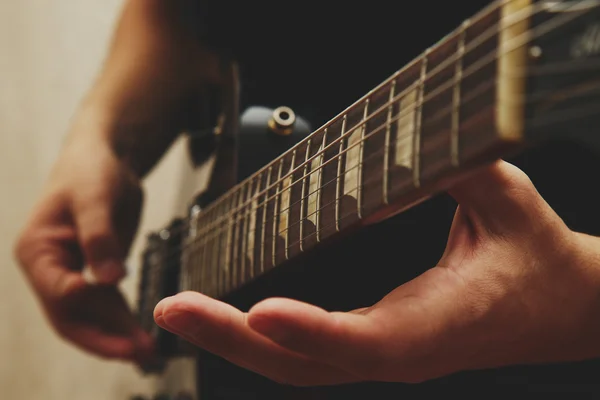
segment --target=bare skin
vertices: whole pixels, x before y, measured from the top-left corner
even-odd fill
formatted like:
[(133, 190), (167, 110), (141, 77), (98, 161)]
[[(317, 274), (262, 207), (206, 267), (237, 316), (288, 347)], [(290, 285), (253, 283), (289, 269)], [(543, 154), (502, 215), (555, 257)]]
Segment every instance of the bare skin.
[[(396, 289), (374, 306), (349, 313), (333, 313), (288, 299), (270, 299), (258, 304), (247, 314), (197, 293), (183, 293), (159, 303), (155, 311), (156, 323), (201, 347), (280, 382), (306, 385), (375, 380), (417, 382), (456, 371), (512, 364), (586, 359), (598, 356), (600, 239), (570, 231), (538, 194), (526, 175), (511, 165), (501, 161), (466, 180), (450, 192), (460, 203), (443, 259), (428, 272)], [(143, 196), (140, 183), (180, 131), (190, 123), (188, 110), (203, 82), (219, 80), (214, 61), (194, 38), (194, 32), (179, 20), (192, 0), (128, 0), (109, 55), (100, 76), (74, 118), (65, 146), (40, 198), (16, 243), (15, 253), (53, 327), (66, 340), (95, 355), (138, 362), (152, 356), (153, 341), (138, 327), (117, 286), (125, 274), (123, 263), (136, 230)], [(100, 284), (88, 285), (80, 271), (88, 264)]]
[[(21, 233), (15, 247), (16, 257), (38, 297), (52, 325), (60, 335), (74, 344), (98, 356), (138, 361), (151, 356), (153, 344), (149, 336), (139, 328), (116, 285), (125, 275), (124, 261), (136, 231), (143, 199), (141, 181), (181, 131), (190, 123), (189, 104), (193, 103), (203, 83), (217, 79), (212, 59), (193, 37), (194, 33), (180, 21), (180, 17), (193, 0), (131, 0), (126, 3), (107, 60), (97, 80), (75, 115), (63, 149), (39, 199)], [(90, 285), (83, 279), (82, 270), (86, 264), (90, 267), (99, 285)]]
[(600, 355), (597, 337), (600, 330), (597, 314), (600, 309), (600, 240), (571, 231), (539, 195), (525, 174), (514, 166), (502, 161), (481, 171), (452, 189), (451, 193), (459, 203), (444, 255), (437, 265), (419, 277), (397, 288), (372, 307), (347, 313), (329, 312), (311, 305), (288, 299), (268, 299), (256, 305), (246, 314), (228, 305), (197, 293), (182, 293), (159, 302), (155, 310), (155, 320), (159, 325), (216, 354), (277, 381), (295, 385), (325, 385), (367, 380), (419, 382), (459, 371), (517, 364), (588, 359)]

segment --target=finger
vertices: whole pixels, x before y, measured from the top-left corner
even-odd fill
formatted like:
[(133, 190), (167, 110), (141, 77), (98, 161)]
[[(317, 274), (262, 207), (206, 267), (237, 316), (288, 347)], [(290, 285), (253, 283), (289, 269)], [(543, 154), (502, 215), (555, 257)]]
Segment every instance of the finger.
[(140, 330), (126, 336), (108, 334), (104, 331), (98, 329), (91, 325), (71, 325), (61, 331), (61, 335), (84, 350), (91, 352), (102, 357), (134, 361), (142, 363), (153, 359), (153, 342), (147, 333)]
[(541, 216), (552, 216), (549, 207), (541, 197), (526, 174), (515, 166), (504, 161), (500, 160), (489, 166), (483, 167), (453, 187), (449, 192), (457, 201), (476, 231), (498, 233), (527, 227), (531, 228), (531, 224), (539, 221)]
[(294, 353), (279, 346), (250, 328), (246, 322), (246, 314), (227, 304), (220, 302), (198, 293), (186, 292), (161, 301), (155, 309), (155, 319), (159, 325), (204, 349), (243, 367), (259, 373), (279, 382), (297, 385), (323, 385), (356, 382), (358, 378), (345, 372)]
[(59, 333), (86, 349), (104, 357), (115, 357), (134, 360), (142, 360), (149, 359), (153, 352), (153, 342), (150, 336), (142, 330), (117, 287), (110, 285), (87, 285), (71, 293), (60, 302), (55, 305), (54, 316)]
[(69, 325), (60, 331), (61, 335), (82, 349), (103, 357), (131, 360), (138, 357), (139, 351), (135, 341), (130, 338), (116, 335), (109, 335), (93, 327), (85, 325)]
[(73, 228), (58, 224), (50, 227), (43, 226), (26, 231), (18, 242), (15, 248), (16, 257), (38, 295), (43, 299), (52, 302), (56, 301), (84, 286), (85, 282), (78, 270), (81, 260), (81, 255), (76, 251), (72, 251), (75, 235)]
[(123, 263), (124, 252), (122, 250), (117, 231), (114, 225), (112, 207), (110, 201), (96, 201), (92, 202), (88, 200), (85, 204), (75, 211), (76, 224), (81, 245), (86, 261), (91, 268), (92, 272), (99, 283), (108, 284), (114, 284), (124, 277), (126, 273)]
[[(258, 304), (251, 309), (248, 315), (248, 326), (284, 347), (311, 358), (337, 366), (355, 375), (369, 379), (387, 357), (390, 352), (398, 354), (397, 350), (390, 347), (404, 345), (395, 341), (383, 341), (388, 336), (387, 327), (364, 311), (348, 313), (328, 312), (315, 306), (289, 299), (269, 299)], [(395, 314), (394, 318), (401, 317)]]

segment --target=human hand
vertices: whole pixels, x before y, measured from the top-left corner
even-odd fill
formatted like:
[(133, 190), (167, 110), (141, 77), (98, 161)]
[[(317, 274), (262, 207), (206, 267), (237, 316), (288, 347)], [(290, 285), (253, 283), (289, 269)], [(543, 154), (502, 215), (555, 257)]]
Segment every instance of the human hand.
[[(86, 350), (103, 357), (142, 361), (151, 355), (153, 343), (151, 339), (137, 324), (116, 284), (125, 274), (123, 261), (136, 231), (142, 202), (142, 193), (137, 177), (113, 153), (107, 144), (94, 135), (77, 137), (66, 145), (40, 198), (18, 240), (15, 249), (17, 258), (36, 293), (51, 324), (61, 336)], [(88, 284), (82, 272), (84, 265), (89, 265), (98, 284)]]
[(498, 162), (477, 172), (454, 187), (450, 192), (459, 203), (443, 257), (436, 266), (415, 279), (397, 288), (373, 306), (347, 313), (329, 312), (311, 305), (288, 299), (268, 299), (256, 305), (247, 313), (198, 293), (186, 292), (164, 300), (155, 308), (155, 320), (162, 327), (205, 349), (241, 366), (280, 382), (299, 386), (337, 384), (369, 380), (376, 381), (418, 382), (464, 370), (482, 369), (507, 365), (581, 360), (599, 355), (600, 303), (598, 296), (600, 260), (599, 240), (570, 230), (542, 198), (524, 173), (506, 162)]

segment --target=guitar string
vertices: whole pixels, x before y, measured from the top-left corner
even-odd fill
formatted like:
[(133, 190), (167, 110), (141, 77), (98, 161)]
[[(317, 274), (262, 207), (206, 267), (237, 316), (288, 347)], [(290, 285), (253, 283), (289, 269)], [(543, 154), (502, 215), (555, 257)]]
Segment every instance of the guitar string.
[[(246, 206), (246, 204), (239, 206), (237, 210), (235, 211), (239, 211), (242, 208)], [(276, 186), (280, 184), (276, 182), (276, 183), (271, 186)], [(378, 114), (378, 112), (377, 111), (372, 114), (374, 115)], [(255, 198), (261, 196), (261, 194), (258, 194)], [(356, 130), (356, 127), (352, 129), (352, 130)], [(301, 179), (303, 180), (307, 178), (305, 177)], [(415, 106), (413, 106), (413, 109), (417, 107)], [(338, 138), (338, 140), (342, 139), (343, 138)], [(337, 155), (335, 158), (339, 158)], [(365, 122), (367, 121), (363, 121), (363, 123)], [(324, 151), (323, 149), (322, 154)], [(313, 156), (314, 157), (317, 155)], [(315, 171), (311, 172), (312, 173)], [(250, 200), (253, 201), (255, 200)]]
[[(205, 235), (201, 238), (203, 242), (201, 246), (206, 247), (206, 243), (210, 242), (217, 236), (221, 234), (221, 230), (226, 228), (229, 229), (229, 226), (220, 226), (216, 233), (212, 231), (213, 235)], [(299, 221), (289, 225), (287, 229), (280, 231), (278, 235), (275, 235), (275, 237), (279, 236), (296, 225), (309, 218), (311, 215), (316, 213), (317, 211), (315, 211)], [(241, 211), (239, 218), (240, 221), (248, 217), (247, 216), (254, 210), (248, 209)], [(540, 97), (544, 96), (546, 94), (543, 92), (534, 94), (530, 100), (535, 101)], [(281, 211), (282, 212), (289, 210), (293, 206), (302, 200), (310, 196), (310, 194), (307, 196), (305, 196), (299, 201), (298, 200), (289, 207)], [(324, 184), (323, 188), (337, 181), (337, 177)], [(381, 156), (381, 152), (385, 149), (381, 149), (377, 152), (380, 154), (373, 154), (368, 158), (372, 158), (376, 156)], [(332, 204), (333, 204), (337, 201), (335, 199), (334, 201), (321, 207), (318, 211)], [(274, 218), (269, 217), (268, 221), (273, 223), (276, 216), (272, 217)], [(352, 167), (351, 169), (355, 169), (363, 166), (359, 164)], [(266, 239), (272, 239), (273, 235), (265, 238)], [(367, 163), (368, 159), (363, 163), (363, 165)], [(250, 205), (254, 209), (258, 207)], [(353, 191), (357, 191), (359, 189), (353, 189)], [(237, 221), (233, 221), (234, 225)], [(290, 188), (285, 190), (291, 190)], [(199, 242), (196, 244), (200, 244), (200, 240)]]
[[(284, 176), (254, 196), (243, 204), (238, 204), (236, 209), (229, 210), (225, 215), (219, 216), (223, 220), (229, 219), (231, 214), (235, 213), (268, 191), (273, 190), (292, 174), (305, 167), (316, 158), (321, 156), (341, 141), (354, 132), (359, 128), (370, 121), (370, 119), (384, 111), (402, 97), (406, 95), (406, 90), (395, 97), (370, 115), (369, 117), (335, 139), (326, 147), (321, 149), (308, 160), (295, 168)], [(472, 74), (479, 71), (504, 53), (498, 54), (496, 49), (478, 61), (474, 66), (480, 67), (477, 69), (470, 67), (470, 73), (463, 73), (462, 79), (458, 80), (454, 78), (448, 79), (444, 85), (440, 85), (434, 92), (420, 101), (416, 101), (401, 111), (395, 120), (406, 116), (428, 101), (436, 97), (457, 83), (463, 81)], [(308, 175), (304, 179), (327, 165), (327, 163), (333, 162), (355, 146), (360, 145), (371, 135), (377, 133), (381, 129), (385, 128), (387, 124), (383, 124), (354, 144), (346, 147), (346, 149), (338, 153), (332, 158), (315, 169)], [(219, 200), (215, 201), (212, 205), (203, 210), (201, 218), (205, 218), (212, 211), (229, 196), (222, 196)], [(243, 182), (236, 186), (238, 188), (232, 194), (236, 194), (252, 181), (258, 178), (259, 174), (264, 173), (264, 168), (260, 172), (248, 178)], [(279, 156), (275, 163), (279, 163), (285, 161)], [(453, 111), (453, 106), (445, 108), (447, 112)], [(211, 226), (204, 226), (202, 230), (208, 230)], [(180, 228), (186, 230), (189, 224)], [(513, 51), (512, 47), (504, 52)], [(291, 185), (299, 183), (298, 180)], [(315, 133), (320, 133), (318, 129)], [(309, 135), (314, 137), (314, 134)]]
[[(245, 205), (240, 206), (238, 209), (234, 210), (234, 214), (238, 214), (232, 217), (235, 224), (238, 220), (236, 218), (241, 214), (247, 214), (252, 211), (248, 208), (257, 209), (263, 206), (270, 201), (280, 196), (279, 194), (260, 201), (262, 203), (253, 204), (260, 195), (248, 200)], [(493, 81), (484, 84), (469, 92), (469, 95), (463, 97), (463, 105), (468, 104), (470, 100), (474, 100), (478, 96), (484, 94), (485, 90), (493, 88)], [(305, 195), (278, 212), (283, 213), (289, 211), (292, 207), (296, 206), (303, 201), (318, 193), (323, 187), (336, 181), (341, 178), (335, 177), (319, 188)], [(295, 185), (302, 183), (303, 185), (305, 180), (310, 179), (310, 175), (318, 171), (321, 168), (316, 168), (307, 174), (302, 173), (302, 177), (288, 184), (286, 188), (281, 190), (282, 192), (291, 191)], [(425, 128), (432, 125), (440, 119), (449, 115), (452, 110), (447, 108), (429, 118), (423, 126)], [(523, 105), (535, 102), (548, 95), (547, 91), (530, 94), (528, 102), (522, 102)], [(208, 233), (215, 226), (224, 223), (229, 223), (231, 219), (220, 221), (210, 221), (209, 224), (202, 226), (207, 226), (211, 229), (206, 229), (206, 232), (200, 230), (197, 236), (201, 236), (201, 233)], [(396, 147), (399, 147), (398, 143), (406, 142), (413, 139), (413, 135), (403, 135), (400, 140), (396, 140)], [(389, 129), (394, 123), (398, 122), (398, 118), (395, 117), (382, 126), (378, 127), (377, 129), (384, 127)], [(325, 162), (321, 163), (318, 167), (326, 166), (327, 163), (342, 158), (337, 155)], [(374, 130), (364, 137), (365, 141), (376, 134), (380, 132)], [(351, 168), (344, 170), (344, 175), (360, 166), (354, 165)], [(247, 217), (239, 217), (239, 220)], [(600, 67), (600, 60), (597, 66)], [(567, 73), (573, 71), (563, 71)], [(590, 68), (590, 65), (585, 68)], [(352, 145), (344, 151), (349, 149)]]
[[(306, 176), (305, 176), (298, 181), (291, 184), (290, 187), (299, 182), (299, 181), (303, 181), (316, 171), (311, 171), (311, 173)], [(239, 211), (247, 206), (247, 204), (245, 203), (237, 208), (234, 212), (239, 212)], [(371, 116), (374, 116), (383, 111), (380, 111), (386, 107), (384, 104), (381, 109), (374, 112), (373, 112)], [(330, 160), (329, 161), (336, 159), (341, 162), (341, 153)], [(249, 202), (253, 202), (254, 201), (256, 197), (260, 197), (261, 196), (260, 192), (259, 194), (254, 197), (254, 198), (249, 200)], [(357, 131), (358, 129), (355, 127), (348, 131), (348, 133), (349, 133), (353, 131)], [(281, 184), (279, 183), (281, 182), (276, 182), (276, 183), (271, 186), (274, 186)], [(334, 182), (332, 181), (337, 181), (337, 177), (336, 179), (334, 179), (330, 182), (326, 184), (328, 184)], [(347, 151), (356, 144), (353, 145), (348, 147), (346, 150)], [(215, 223), (212, 225), (221, 223), (223, 221), (218, 221)], [(244, 216), (240, 216), (239, 220), (240, 220), (246, 217)], [(343, 138), (337, 138), (335, 142), (342, 139)], [(250, 212), (250, 210), (249, 210), (245, 212), (243, 213), (245, 214)], [(416, 103), (412, 108), (415, 109), (416, 107)], [(291, 190), (291, 188), (287, 188), (289, 189), (284, 189), (284, 191), (287, 190)], [(320, 152), (322, 153), (325, 152), (325, 148), (324, 150)], [(319, 169), (323, 167), (322, 164), (319, 168)], [(260, 204), (262, 205), (256, 206), (259, 207), (265, 204)], [(402, 94), (398, 96), (398, 97), (402, 96)], [(280, 211), (283, 212), (287, 210), (285, 210)], [(238, 221), (234, 221), (235, 224)], [(286, 178), (282, 178), (281, 180), (285, 179)], [(316, 154), (313, 158), (317, 156)], [(395, 101), (395, 99), (391, 101)], [(367, 121), (363, 121), (363, 123), (365, 122)], [(363, 141), (360, 142), (364, 142), (364, 139)], [(292, 174), (293, 172), (289, 173)], [(273, 196), (276, 197), (277, 195)], [(373, 134), (375, 133), (374, 131)], [(273, 219), (275, 218), (274, 216)]]
[[(246, 208), (257, 208), (262, 207), (267, 203), (279, 197), (280, 193), (264, 199), (260, 199), (260, 203), (252, 204), (254, 202), (259, 200), (260, 195), (254, 197), (249, 201), (233, 210), (234, 215), (227, 219), (222, 219), (209, 222), (202, 227), (195, 236), (199, 237), (211, 231), (214, 227), (223, 223), (228, 223), (233, 219), (233, 224), (245, 217), (238, 218), (239, 214), (244, 214), (249, 212)], [(474, 100), (479, 96), (485, 93), (485, 91), (493, 88), (493, 82), (488, 82), (487, 84), (481, 85), (464, 97), (463, 105), (468, 104), (470, 100)], [(337, 176), (319, 188), (305, 195), (299, 200), (297, 200), (278, 212), (281, 213), (288, 211), (294, 206), (319, 192), (323, 187), (340, 179)], [(313, 179), (309, 177), (321, 168), (316, 168), (307, 174), (302, 173), (302, 177), (291, 183), (284, 189), (274, 189), (282, 192), (290, 191), (298, 184), (308, 179)], [(423, 125), (423, 128), (429, 127), (443, 117), (449, 115), (451, 109), (447, 109), (436, 114)], [(544, 92), (531, 95), (527, 102), (517, 102), (523, 105), (535, 102), (548, 94)], [(396, 148), (399, 143), (413, 139), (413, 135), (402, 135), (400, 140), (396, 140)], [(320, 167), (325, 166), (330, 162), (335, 161), (342, 162), (340, 157), (336, 155), (324, 163), (320, 163)], [(397, 117), (387, 122), (384, 126), (377, 128), (380, 129), (383, 127), (390, 128), (392, 124), (399, 121)], [(365, 135), (364, 140), (368, 139), (380, 131), (373, 131), (369, 135)], [(345, 174), (358, 167), (356, 165), (344, 171)], [(342, 154), (350, 148), (349, 146)], [(201, 222), (196, 219), (196, 223)]]
[[(311, 136), (318, 132), (323, 131), (338, 121), (345, 115), (349, 114), (351, 110), (361, 104), (371, 94), (383, 88), (388, 84), (399, 77), (409, 69), (425, 58), (425, 56), (435, 48), (439, 48), (450, 41), (461, 33), (465, 23), (463, 24), (432, 46), (428, 50), (417, 57), (390, 77), (373, 89), (365, 96), (357, 101), (352, 105), (314, 132)], [(492, 25), (466, 45), (463, 57), (467, 55), (471, 52), (486, 40), (492, 38), (495, 34), (501, 32), (498, 28), (504, 20), (500, 19), (498, 23)], [(423, 81), (427, 81), (445, 69), (445, 67), (452, 66), (459, 56), (458, 52), (456, 52), (433, 70), (427, 72), (423, 78)], [(494, 5), (490, 5), (471, 19), (465, 20), (474, 24), (493, 12), (498, 10), (503, 5), (509, 3), (514, 0), (502, 0)], [(250, 176), (247, 180), (254, 178), (270, 167), (274, 167), (278, 161), (286, 156), (290, 155), (293, 150), (306, 143), (309, 137), (307, 137), (280, 156)], [(525, 20), (536, 13), (535, 9), (530, 15), (526, 15), (510, 24), (505, 25), (505, 30), (516, 24)], [(505, 19), (514, 18), (514, 15), (527, 10), (532, 7), (536, 8), (544, 7), (539, 5), (529, 6), (506, 17)], [(240, 188), (243, 184), (243, 182), (232, 188), (221, 197), (224, 198), (235, 193), (236, 189)], [(402, 97), (411, 90), (412, 83), (407, 89), (397, 95), (398, 98)], [(216, 205), (206, 207), (206, 212)], [(337, 142), (333, 142), (328, 146), (332, 146)], [(313, 158), (319, 155), (315, 154)], [(280, 179), (285, 179), (285, 176)]]
[[(224, 229), (235, 229), (239, 232), (243, 230), (241, 226), (233, 228), (226, 226), (222, 226), (212, 232), (213, 236), (205, 236), (201, 246), (196, 246), (190, 251), (196, 253), (200, 252), (202, 258), (206, 254), (210, 254), (211, 258), (217, 258), (222, 257), (221, 251), (223, 246), (221, 245)], [(335, 204), (343, 198), (341, 197), (336, 197), (328, 203), (324, 204), (316, 211), (290, 224), (288, 228), (279, 231), (270, 229), (271, 233), (264, 238), (268, 240), (261, 240), (260, 246), (264, 246), (274, 238), (282, 238), (282, 235), (288, 231), (293, 227), (308, 220), (308, 216), (314, 215)], [(277, 253), (273, 254), (274, 257), (280, 256), (282, 252), (289, 250), (289, 248), (307, 240), (310, 236), (317, 235), (327, 227), (320, 227), (314, 232), (302, 237), (297, 241), (287, 244), (285, 248), (277, 250)], [(237, 253), (247, 256), (249, 251), (256, 252), (256, 243), (253, 249), (247, 247), (236, 252), (236, 255), (231, 255), (232, 265), (238, 265), (233, 268), (241, 269), (240, 265), (235, 263), (238, 259)], [(369, 179), (364, 182), (363, 186), (366, 187), (374, 183), (380, 184), (383, 178), (380, 176), (375, 176)], [(376, 156), (381, 157), (383, 149), (379, 149), (376, 153), (371, 155), (371, 159)], [(180, 255), (179, 249), (171, 252), (170, 256), (177, 257)], [(197, 258), (197, 254), (187, 254), (188, 259), (192, 257)], [(348, 215), (356, 215), (356, 210), (354, 210)], [(219, 245), (213, 243), (214, 239), (218, 239)], [(349, 192), (356, 192), (359, 188), (354, 188)], [(258, 229), (255, 227), (254, 235), (257, 235)], [(325, 185), (331, 184), (337, 180), (332, 180)], [(214, 269), (219, 266), (217, 264), (211, 268)], [(269, 222), (274, 222), (274, 219), (269, 219)], [(260, 262), (264, 265), (264, 259)], [(332, 228), (335, 224), (328, 226)], [(594, 92), (600, 91), (597, 88)], [(250, 211), (243, 211), (246, 214)], [(213, 249), (218, 249), (217, 253)], [(233, 249), (229, 248), (228, 252)], [(345, 217), (341, 217), (340, 221)], [(358, 165), (353, 168), (358, 168)], [(207, 268), (200, 268), (205, 270)]]
[[(563, 114), (559, 119), (550, 114), (545, 121), (535, 121), (541, 124), (547, 124), (567, 121), (574, 117), (589, 116), (597, 113), (600, 109), (600, 103), (594, 103), (583, 110), (575, 110), (570, 114)], [(264, 265), (264, 260), (261, 260), (260, 270), (257, 275), (257, 262), (254, 263), (251, 276), (248, 271), (241, 275), (240, 267), (233, 267), (238, 276), (242, 276), (242, 282), (234, 282), (238, 287), (246, 282), (249, 274), (250, 278), (257, 277), (261, 274), (269, 270), (277, 267), (278, 263), (270, 265), (266, 269)], [(313, 236), (318, 235), (322, 231), (326, 229), (335, 229), (335, 223), (331, 223), (290, 244), (287, 244), (285, 248), (281, 248), (272, 256), (277, 257), (283, 255), (281, 253), (293, 246), (295, 246)], [(204, 268), (210, 270), (218, 275), (226, 272), (232, 276), (233, 272), (222, 268), (216, 263), (214, 267)], [(346, 219), (350, 217), (356, 217), (356, 211), (351, 211), (342, 216), (340, 220)], [(367, 184), (380, 183), (371, 179)], [(225, 292), (230, 292), (233, 288), (229, 287)], [(240, 252), (244, 255), (247, 255), (247, 252)], [(302, 250), (297, 253), (302, 253)], [(286, 261), (289, 258), (285, 257)], [(208, 294), (208, 292), (202, 292)], [(333, 204), (334, 202), (329, 203)]]
[[(500, 33), (499, 29), (497, 30), (498, 25), (502, 25), (502, 18), (500, 22), (489, 28), (465, 47), (465, 52), (461, 55), (460, 53), (456, 52), (444, 62), (424, 76), (422, 82), (429, 80), (433, 76), (441, 72), (448, 66), (453, 66), (454, 62), (460, 57), (464, 57), (477, 46), (472, 46), (476, 42), (479, 44), (494, 36), (495, 32)], [(333, 141), (326, 147), (296, 168), (300, 168), (311, 162), (314, 158), (319, 157), (321, 153), (323, 153), (345, 138), (355, 130), (368, 122), (370, 118), (406, 95), (410, 91), (416, 89), (412, 86), (418, 86), (414, 83), (409, 86), (409, 87), (399, 94), (393, 99), (371, 114), (368, 118), (364, 119), (355, 126), (345, 132)], [(235, 195), (236, 191), (240, 190), (251, 180), (256, 178), (268, 168), (272, 167), (278, 163), (283, 161), (284, 157), (300, 147), (306, 140), (304, 140), (296, 145), (281, 156), (242, 182), (231, 189), (219, 199), (204, 209), (205, 213), (209, 212), (215, 207), (217, 207), (217, 203), (222, 200), (231, 195)], [(504, 18), (506, 19), (515, 19), (511, 24), (507, 24), (504, 28), (505, 30), (537, 13), (541, 9), (545, 9), (547, 5), (540, 3), (526, 8), (530, 14), (517, 19), (515, 18), (515, 14), (523, 13), (523, 9)], [(446, 84), (446, 88), (437, 88), (435, 93), (430, 93), (428, 97), (424, 98), (421, 103), (414, 104), (415, 106), (420, 105), (425, 102), (438, 95), (446, 89), (453, 86), (449, 79)], [(271, 185), (271, 187), (279, 185), (283, 179), (287, 179), (288, 176), (295, 171), (291, 171)], [(487, 65), (480, 59), (478, 63), (483, 64), (480, 69), (476, 69), (473, 68), (475, 65), (469, 67), (474, 69), (469, 74), (462, 73), (465, 75), (469, 75), (478, 71)], [(331, 126), (331, 122), (330, 122), (310, 135), (311, 137), (325, 128)], [(345, 111), (337, 116), (334, 120), (349, 114), (349, 111)], [(587, 1), (595, 7), (599, 6), (597, 0)], [(349, 110), (358, 105), (364, 100), (360, 100), (347, 109)], [(570, 15), (566, 22), (582, 14), (581, 12), (574, 16)], [(517, 46), (513, 47), (513, 48), (506, 50), (503, 54), (514, 50)], [(532, 29), (525, 33), (519, 37), (526, 37)], [(427, 53), (417, 58), (416, 61), (423, 59)], [(461, 31), (459, 30), (447, 36), (452, 36), (459, 33)], [(375, 89), (370, 92), (371, 95), (379, 89)], [(448, 41), (443, 41), (441, 45), (442, 45)], [(491, 56), (493, 52), (492, 52), (487, 55)], [(257, 196), (263, 195), (260, 192)], [(535, 29), (543, 28), (540, 26)], [(267, 188), (262, 191), (270, 190)], [(575, 7), (573, 4), (569, 7)], [(379, 85), (385, 88), (385, 85)], [(368, 98), (369, 94), (364, 97)], [(557, 19), (560, 17), (556, 17), (553, 19)], [(547, 21), (546, 25), (551, 21)], [(400, 72), (406, 69), (405, 67)], [(389, 81), (392, 82), (394, 78)], [(493, 59), (489, 61), (490, 63)], [(354, 144), (358, 145), (359, 143)]]
[[(243, 209), (252, 205), (252, 202), (258, 199), (261, 195), (253, 196), (253, 200), (237, 207), (231, 214), (237, 214), (232, 217), (226, 218), (221, 218), (210, 222), (202, 227), (203, 229), (198, 231), (194, 242), (185, 244), (188, 246), (206, 238), (208, 233), (214, 229), (214, 226), (220, 225), (224, 223), (230, 224), (231, 223), (235, 224), (245, 218), (245, 215), (249, 212)], [(308, 199), (312, 195), (323, 189), (326, 186), (338, 180), (337, 176), (318, 189), (302, 197), (300, 201)], [(306, 179), (310, 179), (310, 175), (317, 171), (316, 170), (292, 183), (289, 187), (283, 190), (275, 189), (279, 192), (290, 190), (292, 186)], [(258, 204), (255, 208), (262, 207), (267, 203), (280, 195), (279, 193)], [(407, 135), (401, 138), (407, 140), (413, 137), (411, 135)], [(329, 161), (341, 159), (338, 154)], [(383, 127), (388, 127), (386, 126), (396, 121), (390, 121), (390, 123), (386, 123)], [(280, 211), (280, 213), (289, 210), (289, 207), (284, 210)], [(527, 99), (530, 101), (538, 99), (535, 98), (531, 99)], [(447, 107), (446, 112), (452, 111)], [(297, 201), (291, 205), (295, 205), (299, 202)], [(376, 133), (378, 132), (372, 132), (371, 136)], [(366, 134), (364, 139), (368, 138)], [(481, 93), (476, 93), (474, 94), (478, 95)], [(468, 96), (464, 96), (465, 100)], [(474, 98), (477, 96), (472, 96), (470, 97)], [(359, 166), (355, 166), (352, 168), (356, 168)], [(522, 102), (521, 103), (526, 104), (526, 102)], [(425, 127), (428, 124), (424, 124)]]
[[(368, 117), (342, 134), (297, 168), (301, 168), (332, 148), (347, 136), (354, 130), (369, 122), (372, 116), (379, 113), (417, 88), (449, 67), (453, 66), (459, 57), (464, 57), (476, 49), (487, 40), (502, 32), (497, 28), (502, 25), (503, 19), (493, 25), (466, 45), (462, 55), (455, 52), (433, 70), (427, 72), (424, 77), (420, 77), (401, 92), (396, 94), (394, 98), (381, 106)], [(361, 99), (330, 121), (274, 160), (246, 179), (232, 188), (211, 205), (207, 206), (203, 211), (207, 213), (217, 206), (217, 202), (234, 195), (249, 181), (256, 178), (270, 167), (274, 167), (286, 157), (306, 143), (309, 138), (324, 131), (344, 116), (350, 114), (353, 108), (357, 108), (365, 100)], [(385, 88), (387, 84), (392, 82), (417, 62), (425, 59), (427, 52), (422, 54), (383, 83), (366, 95), (365, 99), (377, 91)], [(429, 49), (438, 48), (449, 42), (452, 38), (460, 33), (460, 28), (445, 37), (447, 38)], [(535, 14), (535, 9), (531, 14), (522, 17), (505, 26), (505, 30)], [(285, 174), (264, 191), (281, 183), (290, 173)], [(440, 93), (429, 93), (427, 97), (421, 101), (425, 102), (435, 97)], [(454, 82), (454, 76), (451, 83), (449, 79), (445, 84), (451, 87)], [(504, 19), (514, 18), (514, 14), (512, 14)], [(531, 7), (542, 8), (539, 4)], [(508, 3), (512, 0), (504, 0)], [(475, 69), (472, 73), (479, 71)], [(435, 89), (439, 92), (444, 91)], [(480, 59), (479, 63), (483, 63)]]

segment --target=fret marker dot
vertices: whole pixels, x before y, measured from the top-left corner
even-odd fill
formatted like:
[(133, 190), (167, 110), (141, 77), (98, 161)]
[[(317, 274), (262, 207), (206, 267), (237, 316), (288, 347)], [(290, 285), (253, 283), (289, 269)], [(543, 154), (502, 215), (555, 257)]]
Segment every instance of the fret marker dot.
[(532, 46), (529, 50), (529, 52), (532, 58), (540, 58), (542, 54), (542, 49), (538, 46)]

